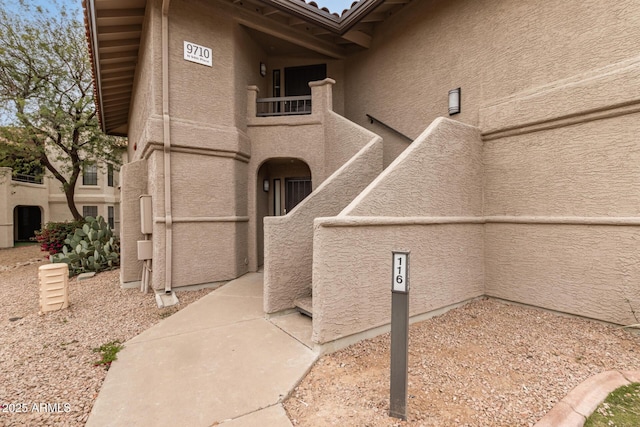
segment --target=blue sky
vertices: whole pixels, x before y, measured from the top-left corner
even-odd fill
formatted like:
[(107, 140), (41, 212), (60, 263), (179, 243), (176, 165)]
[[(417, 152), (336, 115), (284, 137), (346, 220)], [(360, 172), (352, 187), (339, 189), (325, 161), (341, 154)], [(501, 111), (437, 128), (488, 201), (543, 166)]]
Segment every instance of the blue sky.
[(348, 9), (355, 0), (313, 0), (321, 7), (326, 7), (332, 12), (342, 13), (343, 9)]

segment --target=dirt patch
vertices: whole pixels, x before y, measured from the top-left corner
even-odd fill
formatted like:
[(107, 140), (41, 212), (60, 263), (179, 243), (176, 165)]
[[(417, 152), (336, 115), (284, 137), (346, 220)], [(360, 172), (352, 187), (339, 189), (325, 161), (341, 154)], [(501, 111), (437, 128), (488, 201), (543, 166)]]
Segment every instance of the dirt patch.
[(48, 253), (40, 251), (40, 245), (27, 245), (14, 248), (6, 248), (0, 249), (0, 272), (7, 271), (22, 266), (36, 263), (40, 263), (48, 259)]
[(357, 425), (364, 426), (532, 426), (575, 386), (592, 375), (611, 369), (635, 370), (640, 368), (640, 336), (618, 327), (584, 319), (559, 315), (536, 309), (507, 304), (494, 300), (480, 300), (410, 327), (408, 420), (404, 422), (388, 417), (389, 403), (389, 334), (367, 340), (320, 359), (284, 405), (294, 425), (309, 426)]
[(3, 301), (0, 311), (0, 371), (2, 375), (0, 382), (0, 426), (48, 425), (81, 426), (85, 423), (107, 373), (104, 367), (93, 365), (100, 357), (93, 349), (115, 340), (125, 342), (170, 315), (209, 293), (211, 289), (188, 292), (178, 292), (179, 306), (158, 309), (152, 294), (142, 294), (136, 289), (120, 289), (118, 270), (101, 273), (88, 280), (77, 282), (75, 278), (69, 279), (69, 309), (38, 315), (38, 266), (43, 264), (41, 254), (36, 246), (0, 250), (0, 291)]

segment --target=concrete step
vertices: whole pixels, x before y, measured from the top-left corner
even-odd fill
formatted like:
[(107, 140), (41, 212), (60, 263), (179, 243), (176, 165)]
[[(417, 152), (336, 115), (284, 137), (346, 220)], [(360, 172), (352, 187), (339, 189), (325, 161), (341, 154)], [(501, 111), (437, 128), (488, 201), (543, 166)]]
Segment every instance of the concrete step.
[(306, 316), (313, 317), (312, 308), (312, 297), (307, 297), (296, 299), (294, 303), (296, 308), (296, 309)]

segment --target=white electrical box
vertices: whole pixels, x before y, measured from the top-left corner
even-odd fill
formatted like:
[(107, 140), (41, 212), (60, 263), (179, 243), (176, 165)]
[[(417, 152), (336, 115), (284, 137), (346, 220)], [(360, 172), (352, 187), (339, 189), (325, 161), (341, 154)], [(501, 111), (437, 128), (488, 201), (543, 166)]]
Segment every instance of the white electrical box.
[(144, 234), (152, 234), (153, 226), (153, 221), (152, 202), (151, 195), (140, 195), (140, 206), (141, 228), (141, 232)]
[(148, 260), (153, 258), (153, 246), (151, 240), (137, 240), (137, 255), (139, 261), (143, 261)]

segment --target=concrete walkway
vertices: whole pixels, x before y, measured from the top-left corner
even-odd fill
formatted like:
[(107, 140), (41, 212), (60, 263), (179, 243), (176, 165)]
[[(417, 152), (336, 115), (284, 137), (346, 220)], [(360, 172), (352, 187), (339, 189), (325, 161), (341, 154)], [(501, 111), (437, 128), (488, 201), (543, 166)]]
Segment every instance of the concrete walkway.
[[(264, 318), (262, 292), (262, 273), (250, 273), (223, 286), (127, 342), (110, 369), (88, 420), (87, 426), (210, 426), (219, 423), (230, 427), (243, 426), (286, 427), (291, 426), (281, 403), (312, 365), (317, 356), (309, 347), (311, 322), (297, 313), (270, 321)], [(292, 331), (284, 332), (288, 325)]]

